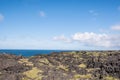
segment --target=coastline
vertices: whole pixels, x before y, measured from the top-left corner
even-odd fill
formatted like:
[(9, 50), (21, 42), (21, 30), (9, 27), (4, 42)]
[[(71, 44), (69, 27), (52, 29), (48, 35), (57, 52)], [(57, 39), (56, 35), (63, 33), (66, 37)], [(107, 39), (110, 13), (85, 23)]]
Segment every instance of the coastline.
[(54, 52), (50, 54), (41, 55), (36, 55), (29, 57), (19, 56), (11, 54), (0, 54), (0, 80), (6, 80), (11, 78), (11, 80), (50, 80), (87, 80), (119, 80), (120, 78), (120, 74), (119, 76), (120, 70), (119, 65), (120, 67), (120, 50), (116, 51), (81, 51), (63, 52)]

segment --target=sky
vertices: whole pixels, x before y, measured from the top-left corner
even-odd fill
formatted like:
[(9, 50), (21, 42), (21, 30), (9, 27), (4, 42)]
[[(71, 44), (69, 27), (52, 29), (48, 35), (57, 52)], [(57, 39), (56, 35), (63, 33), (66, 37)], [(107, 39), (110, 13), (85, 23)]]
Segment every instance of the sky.
[(48, 49), (79, 50), (120, 50), (120, 0), (0, 0), (0, 49)]

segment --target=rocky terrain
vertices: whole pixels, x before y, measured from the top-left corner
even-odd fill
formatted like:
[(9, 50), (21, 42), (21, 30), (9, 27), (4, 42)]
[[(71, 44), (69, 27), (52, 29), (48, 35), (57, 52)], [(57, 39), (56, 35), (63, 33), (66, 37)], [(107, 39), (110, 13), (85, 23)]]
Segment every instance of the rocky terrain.
[(29, 57), (18, 56), (11, 54), (0, 53), (0, 80), (120, 80), (120, 51), (74, 51), (72, 52), (62, 52), (56, 53), (56, 52), (46, 55), (37, 55)]

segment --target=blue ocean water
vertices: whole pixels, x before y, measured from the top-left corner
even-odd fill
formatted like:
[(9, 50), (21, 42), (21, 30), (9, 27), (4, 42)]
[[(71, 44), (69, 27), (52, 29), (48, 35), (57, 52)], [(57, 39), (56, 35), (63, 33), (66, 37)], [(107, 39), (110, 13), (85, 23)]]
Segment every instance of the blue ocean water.
[(21, 55), (26, 57), (33, 56), (39, 54), (49, 54), (53, 52), (58, 52), (65, 51), (69, 51), (67, 50), (0, 50), (0, 53), (6, 53), (10, 54)]

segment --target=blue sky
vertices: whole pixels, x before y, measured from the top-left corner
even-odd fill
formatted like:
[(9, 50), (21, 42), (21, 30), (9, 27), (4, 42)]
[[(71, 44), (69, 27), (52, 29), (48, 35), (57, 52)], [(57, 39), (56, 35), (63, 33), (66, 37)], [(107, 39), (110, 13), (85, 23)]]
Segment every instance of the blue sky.
[(120, 49), (120, 0), (0, 0), (0, 49), (65, 49), (80, 50), (84, 49), (85, 50), (97, 50), (102, 49), (100, 50), (115, 49)]

